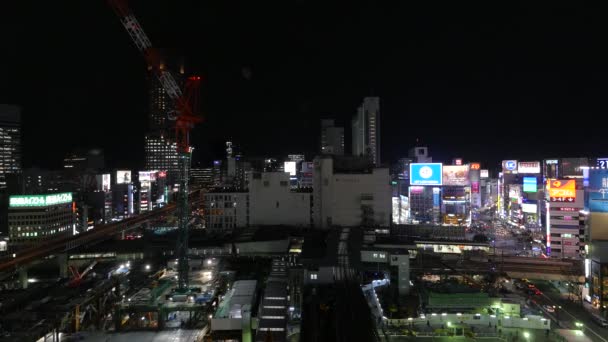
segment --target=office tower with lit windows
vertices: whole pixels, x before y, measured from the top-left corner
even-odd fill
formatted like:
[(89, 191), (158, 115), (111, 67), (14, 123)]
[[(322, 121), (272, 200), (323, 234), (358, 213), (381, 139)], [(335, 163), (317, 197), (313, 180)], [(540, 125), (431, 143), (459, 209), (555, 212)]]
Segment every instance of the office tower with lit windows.
[(322, 119), (321, 122), (320, 151), (322, 155), (323, 154), (344, 155), (344, 127), (336, 127), (333, 119)]
[[(177, 149), (174, 137), (174, 121), (170, 120), (170, 115), (175, 115), (173, 102), (166, 93), (157, 78), (151, 76), (149, 79), (149, 130), (145, 137), (145, 169), (150, 170), (167, 171), (167, 180), (169, 184), (173, 184), (177, 182), (179, 170)], [(183, 66), (178, 74), (173, 74), (175, 78), (179, 83), (182, 79), (183, 71)]]
[(379, 97), (365, 97), (362, 104), (358, 107), (356, 115), (352, 118), (352, 154), (355, 156), (368, 156), (374, 165), (379, 166), (381, 162), (380, 157), (380, 102)]
[(72, 193), (55, 193), (51, 194), (23, 195), (10, 196), (8, 212), (9, 232), (9, 247), (13, 250), (26, 246), (36, 245), (60, 236), (69, 236), (73, 234), (75, 229), (76, 219), (73, 200)]
[(0, 192), (4, 191), (7, 187), (7, 175), (12, 174), (17, 174), (21, 172), (21, 132), (20, 107), (11, 105), (0, 104)]

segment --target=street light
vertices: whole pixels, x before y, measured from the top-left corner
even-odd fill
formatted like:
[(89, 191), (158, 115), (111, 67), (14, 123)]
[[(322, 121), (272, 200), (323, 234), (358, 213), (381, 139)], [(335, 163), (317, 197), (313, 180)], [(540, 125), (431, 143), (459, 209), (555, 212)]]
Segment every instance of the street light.
[(530, 337), (530, 333), (526, 331), (522, 333), (524, 334), (523, 335), (525, 339), (529, 339)]

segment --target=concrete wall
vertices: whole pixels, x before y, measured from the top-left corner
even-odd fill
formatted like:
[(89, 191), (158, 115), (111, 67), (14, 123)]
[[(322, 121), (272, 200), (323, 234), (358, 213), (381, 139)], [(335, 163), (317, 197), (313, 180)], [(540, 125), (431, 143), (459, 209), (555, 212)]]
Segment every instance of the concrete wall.
[(385, 227), (390, 226), (392, 208), (389, 170), (385, 168), (374, 168), (372, 173), (333, 173), (333, 159), (329, 157), (317, 157), (314, 161), (314, 177), (313, 175), (315, 225), (319, 227), (328, 228), (333, 225), (342, 226), (360, 226), (364, 220), (362, 206), (369, 206), (373, 212), (371, 218), (374, 225)]
[(265, 172), (256, 174), (255, 173), (249, 174), (250, 208), (250, 225), (278, 225), (307, 226), (311, 226), (311, 199), (312, 193), (291, 192), (289, 174), (282, 172)]

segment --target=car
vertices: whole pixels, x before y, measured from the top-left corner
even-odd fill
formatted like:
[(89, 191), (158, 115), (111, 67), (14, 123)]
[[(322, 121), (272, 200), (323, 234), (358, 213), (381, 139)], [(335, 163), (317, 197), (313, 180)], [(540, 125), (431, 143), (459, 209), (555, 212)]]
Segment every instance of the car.
[(594, 314), (592, 317), (595, 323), (596, 323), (602, 327), (608, 327), (608, 320), (605, 319), (599, 316)]
[(543, 307), (547, 312), (551, 312), (551, 313), (555, 312), (555, 310), (553, 306), (549, 305), (544, 305)]

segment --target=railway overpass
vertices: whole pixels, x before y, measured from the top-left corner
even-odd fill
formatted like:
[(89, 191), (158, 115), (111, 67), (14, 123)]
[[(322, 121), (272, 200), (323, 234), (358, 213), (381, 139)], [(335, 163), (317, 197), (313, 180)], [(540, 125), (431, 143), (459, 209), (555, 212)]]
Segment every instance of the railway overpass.
[(483, 274), (491, 272), (505, 273), (512, 278), (523, 278), (541, 280), (550, 280), (572, 282), (584, 282), (584, 276), (581, 261), (575, 260), (558, 260), (523, 257), (513, 257), (511, 256), (503, 258), (499, 256), (475, 257), (468, 259), (455, 259), (441, 260), (436, 254), (434, 258), (425, 257), (422, 264), (412, 263), (412, 272), (436, 273), (441, 274), (452, 273), (473, 275), (474, 274)]
[[(52, 255), (65, 252), (80, 246), (95, 244), (113, 237), (113, 236), (134, 228), (150, 220), (162, 215), (166, 215), (174, 212), (177, 208), (175, 204), (168, 204), (167, 206), (128, 218), (118, 222), (97, 226), (93, 229), (79, 234), (66, 237), (61, 237), (45, 241), (42, 244), (26, 248), (15, 252), (10, 259), (0, 262), (0, 272), (10, 272), (26, 266), (32, 262)], [(190, 194), (190, 205), (196, 205), (202, 202), (202, 198), (198, 191)]]

